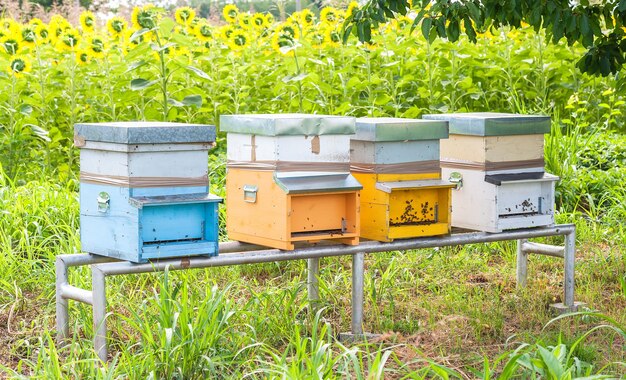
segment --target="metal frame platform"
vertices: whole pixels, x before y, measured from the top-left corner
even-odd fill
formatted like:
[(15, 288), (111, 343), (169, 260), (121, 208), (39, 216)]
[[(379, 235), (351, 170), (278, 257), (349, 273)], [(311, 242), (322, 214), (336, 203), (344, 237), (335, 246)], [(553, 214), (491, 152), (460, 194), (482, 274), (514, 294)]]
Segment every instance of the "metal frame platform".
[[(367, 241), (357, 246), (335, 245), (300, 248), (292, 251), (285, 251), (236, 242), (228, 242), (219, 244), (219, 256), (181, 258), (153, 261), (142, 264), (138, 264), (90, 254), (68, 254), (56, 256), (56, 311), (57, 339), (60, 343), (69, 337), (69, 323), (68, 300), (73, 300), (93, 306), (94, 346), (100, 360), (106, 361), (108, 356), (106, 318), (106, 277), (119, 275), (201, 268), (306, 259), (308, 260), (308, 298), (313, 305), (319, 300), (319, 286), (318, 282), (320, 258), (346, 255), (352, 255), (352, 310), (351, 333), (341, 335), (347, 339), (352, 340), (369, 336), (363, 332), (364, 272), (364, 254), (491, 242), (517, 240), (517, 283), (520, 288), (526, 286), (528, 255), (532, 253), (546, 255), (564, 259), (564, 294), (563, 303), (552, 305), (560, 312), (575, 311), (578, 306), (574, 299), (575, 225), (568, 224), (493, 233), (477, 232), (454, 233), (444, 236), (397, 240), (390, 243)], [(68, 281), (68, 268), (89, 265), (92, 271), (92, 291), (71, 286)], [(564, 247), (528, 242), (527, 239), (548, 236), (564, 236)]]

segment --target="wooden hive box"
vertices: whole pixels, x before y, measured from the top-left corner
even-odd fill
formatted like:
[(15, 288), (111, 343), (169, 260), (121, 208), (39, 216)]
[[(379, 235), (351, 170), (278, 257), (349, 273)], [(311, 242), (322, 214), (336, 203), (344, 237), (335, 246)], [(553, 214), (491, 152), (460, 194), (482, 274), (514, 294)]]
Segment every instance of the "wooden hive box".
[(90, 253), (112, 257), (133, 262), (143, 262), (152, 259), (197, 255), (218, 255), (218, 224), (217, 209), (221, 199), (209, 194), (208, 167), (208, 152), (215, 140), (215, 127), (207, 125), (192, 125), (176, 123), (136, 122), (76, 124), (75, 128), (75, 145), (80, 148), (80, 228), (82, 250)]
[(361, 237), (369, 239), (388, 242), (395, 239), (448, 234), (450, 230), (451, 188), (456, 186), (442, 179), (439, 158), (439, 141), (448, 137), (448, 123), (444, 121), (434, 121), (393, 118), (361, 118), (356, 120), (356, 133), (351, 139), (351, 171), (354, 176), (363, 186), (361, 193)]
[(424, 119), (449, 121), (450, 139), (442, 142), (441, 153), (442, 175), (462, 181), (459, 188), (452, 195), (452, 226), (490, 232), (499, 232), (506, 230), (550, 225), (554, 224), (554, 187), (558, 177), (545, 173), (543, 150), (544, 134), (550, 132), (550, 118), (545, 116), (523, 115), (500, 113), (462, 113), (458, 114), (425, 115)]
[(227, 132), (227, 155), (228, 159), (227, 182), (227, 230), (231, 239), (287, 250), (293, 250), (297, 242), (315, 242), (329, 240), (354, 245), (359, 242), (359, 192), (361, 185), (350, 175), (349, 166), (350, 135), (354, 132), (354, 118), (346, 117), (296, 114), (277, 115), (223, 115), (220, 119), (220, 129)]

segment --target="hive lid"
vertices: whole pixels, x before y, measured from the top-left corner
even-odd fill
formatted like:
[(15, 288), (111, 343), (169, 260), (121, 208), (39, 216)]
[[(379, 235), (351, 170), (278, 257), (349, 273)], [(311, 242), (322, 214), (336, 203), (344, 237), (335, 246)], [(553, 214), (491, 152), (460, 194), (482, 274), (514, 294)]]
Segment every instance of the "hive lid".
[(448, 122), (440, 120), (406, 119), (402, 118), (358, 118), (356, 121), (356, 135), (351, 139), (363, 141), (394, 141), (417, 140), (435, 140), (448, 138)]
[(479, 112), (474, 113), (438, 114), (424, 115), (423, 118), (429, 120), (445, 120), (449, 121), (449, 134), (456, 134), (486, 136), (520, 135), (533, 134), (542, 134), (549, 133), (551, 125), (550, 117), (538, 115), (526, 115), (505, 113)]
[(322, 135), (352, 135), (355, 131), (355, 117), (319, 115), (301, 114), (249, 114), (247, 115), (220, 115), (220, 127), (221, 131), (245, 134), (272, 136), (295, 135), (305, 135), (309, 136)]
[(345, 191), (362, 190), (362, 185), (350, 174), (337, 173), (335, 174), (328, 173), (318, 174), (307, 173), (306, 175), (298, 176), (275, 176), (275, 183), (288, 194), (317, 193)]
[(216, 135), (215, 125), (208, 125), (162, 122), (151, 122), (139, 121), (137, 122), (84, 123), (74, 125), (74, 130), (77, 141), (80, 140), (104, 142), (124, 144), (150, 144), (173, 143), (201, 143), (214, 142)]

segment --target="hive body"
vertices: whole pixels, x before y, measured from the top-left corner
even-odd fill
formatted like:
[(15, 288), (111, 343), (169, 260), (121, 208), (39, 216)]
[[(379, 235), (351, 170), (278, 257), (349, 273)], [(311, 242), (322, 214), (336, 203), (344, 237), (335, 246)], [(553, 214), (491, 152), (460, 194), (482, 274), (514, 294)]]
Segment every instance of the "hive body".
[(549, 117), (495, 113), (468, 113), (461, 114), (425, 115), (424, 119), (449, 121), (450, 139), (442, 141), (441, 150), (442, 173), (445, 179), (457, 172), (462, 178), (462, 186), (452, 194), (452, 226), (492, 232), (521, 228), (552, 225), (554, 221), (554, 187), (558, 177), (544, 172), (543, 134), (550, 132), (550, 121)]
[(231, 239), (287, 250), (294, 250), (296, 242), (314, 242), (329, 240), (352, 245), (358, 244), (359, 228), (359, 192), (361, 186), (349, 173), (349, 134), (354, 132), (354, 118), (292, 114), (281, 115), (225, 115), (221, 117), (221, 129), (227, 132), (228, 160), (227, 183), (227, 230)]
[(196, 255), (216, 255), (218, 244), (218, 204), (222, 199), (208, 194), (208, 152), (215, 138), (215, 128), (210, 126), (169, 123), (143, 123), (78, 124), (75, 128), (75, 144), (81, 149), (80, 198), (81, 242), (83, 251), (135, 262), (144, 262), (151, 259)]
[(441, 235), (450, 232), (450, 190), (454, 185), (441, 179), (441, 173), (439, 161), (439, 139), (447, 137), (447, 122), (389, 118), (361, 118), (356, 121), (357, 130), (351, 141), (351, 170), (354, 176), (363, 186), (361, 193), (361, 236), (369, 239), (388, 242), (400, 238)]

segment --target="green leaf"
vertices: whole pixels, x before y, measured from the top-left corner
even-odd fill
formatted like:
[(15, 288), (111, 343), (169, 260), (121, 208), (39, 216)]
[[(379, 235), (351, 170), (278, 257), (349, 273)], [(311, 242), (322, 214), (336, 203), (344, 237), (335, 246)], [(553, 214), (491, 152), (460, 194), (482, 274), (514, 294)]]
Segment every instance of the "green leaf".
[(204, 79), (210, 80), (211, 78), (209, 75), (200, 69), (193, 66), (186, 66), (186, 69), (194, 73), (200, 77)]
[(130, 83), (131, 90), (136, 91), (145, 89), (153, 85), (159, 81), (155, 80), (149, 81), (148, 80), (141, 78), (136, 78), (132, 80), (131, 81), (131, 85)]
[(176, 25), (176, 23), (172, 18), (168, 17), (165, 17), (160, 20), (158, 28), (159, 28), (159, 32), (163, 38), (169, 38), (172, 34), (173, 29)]
[(33, 107), (27, 104), (22, 104), (19, 108), (19, 112), (26, 116), (28, 116), (32, 113), (33, 109)]
[(151, 32), (151, 29), (143, 28), (133, 33), (130, 38), (130, 41), (133, 42), (138, 39), (145, 34)]
[(203, 100), (201, 95), (188, 95), (182, 100), (182, 104), (186, 106), (195, 106), (199, 108), (202, 106)]
[(29, 127), (34, 134), (41, 139), (45, 141), (50, 142), (51, 140), (49, 137), (48, 131), (36, 125), (32, 124), (25, 124), (25, 126)]
[(428, 18), (425, 18), (422, 22), (421, 28), (422, 34), (424, 37), (424, 38), (429, 39), (430, 32), (432, 23), (432, 18)]
[(159, 45), (155, 43), (150, 43), (150, 46), (152, 50), (158, 53), (159, 52), (164, 51), (177, 45), (176, 44), (176, 43), (171, 42), (159, 47)]
[(167, 100), (168, 104), (169, 104), (175, 107), (181, 107), (186, 106), (183, 103), (176, 100), (172, 98), (168, 98)]
[(131, 63), (124, 72), (124, 74), (135, 70), (148, 64), (149, 63), (143, 60), (139, 60)]

